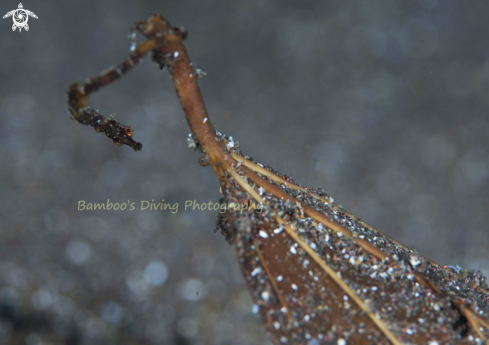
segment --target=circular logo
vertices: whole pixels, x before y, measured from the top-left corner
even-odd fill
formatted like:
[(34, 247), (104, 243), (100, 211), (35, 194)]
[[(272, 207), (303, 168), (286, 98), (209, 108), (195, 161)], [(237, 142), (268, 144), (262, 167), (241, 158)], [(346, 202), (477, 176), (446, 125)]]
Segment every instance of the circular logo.
[(28, 19), (28, 15), (25, 9), (18, 9), (14, 11), (13, 18), (14, 24), (18, 27), (24, 27), (27, 23)]

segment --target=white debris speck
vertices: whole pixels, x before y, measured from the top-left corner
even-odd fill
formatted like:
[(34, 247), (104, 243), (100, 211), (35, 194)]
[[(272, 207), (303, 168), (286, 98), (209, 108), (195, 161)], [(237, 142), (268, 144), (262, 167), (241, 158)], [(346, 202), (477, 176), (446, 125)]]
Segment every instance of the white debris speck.
[(257, 314), (259, 311), (259, 305), (254, 304), (252, 307), (252, 312), (253, 314)]
[(277, 281), (280, 282), (283, 280), (283, 276), (281, 275), (277, 277)]
[(438, 345), (440, 344), (436, 341), (431, 341), (427, 344), (430, 345)]
[(342, 237), (343, 235), (343, 233), (339, 232), (337, 234), (338, 237)]
[(334, 198), (330, 196), (329, 198), (329, 202), (334, 203)]
[(278, 228), (274, 229), (274, 233), (277, 234), (281, 233), (283, 231), (283, 227), (281, 226)]
[(260, 196), (264, 194), (265, 190), (263, 187), (261, 187), (258, 189)]
[(344, 295), (343, 299), (345, 300), (343, 301), (348, 301), (349, 299), (347, 295)]
[(261, 230), (260, 229), (259, 234), (262, 238), (268, 238), (268, 235), (265, 231)]
[(206, 123), (208, 120), (207, 116), (203, 121), (203, 123)]
[(197, 143), (192, 137), (188, 137), (190, 138), (187, 138), (188, 146), (188, 148), (192, 149), (196, 149), (197, 145)]
[(276, 330), (279, 330), (280, 328), (280, 323), (278, 322), (274, 322), (274, 326)]
[(173, 59), (175, 59), (179, 56), (179, 52), (177, 51), (175, 51), (173, 55)]
[(297, 254), (297, 251), (295, 247), (293, 246), (290, 247), (290, 252), (293, 254)]
[(307, 322), (310, 320), (310, 316), (309, 315), (305, 315), (304, 317), (304, 321)]
[(325, 241), (328, 242), (329, 242), (330, 237), (329, 234), (326, 234), (324, 238)]
[(346, 345), (346, 341), (344, 339), (340, 338), (339, 338), (337, 342), (337, 345)]
[(270, 295), (268, 291), (263, 291), (265, 292), (262, 292), (261, 296), (264, 301), (268, 301), (270, 296)]
[(228, 142), (227, 145), (228, 148), (233, 148), (234, 146), (234, 142)]
[(298, 290), (298, 288), (296, 284), (291, 284), (292, 289), (296, 291)]
[(200, 68), (198, 67), (196, 67), (195, 70), (197, 78), (200, 79), (206, 76), (208, 74)]
[(283, 307), (279, 310), (284, 314), (287, 312), (287, 308)]
[(256, 163), (261, 167), (264, 167), (264, 165), (260, 163)]
[(421, 262), (421, 261), (418, 257), (417, 255), (411, 255), (409, 260), (412, 266), (414, 267), (420, 264)]
[(252, 278), (253, 277), (260, 273), (262, 269), (259, 267), (255, 268), (251, 273)]

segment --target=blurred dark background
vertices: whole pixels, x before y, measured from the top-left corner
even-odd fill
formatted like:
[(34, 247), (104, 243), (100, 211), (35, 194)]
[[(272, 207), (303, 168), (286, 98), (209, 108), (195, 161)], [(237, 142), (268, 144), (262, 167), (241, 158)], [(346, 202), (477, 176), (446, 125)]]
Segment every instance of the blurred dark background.
[[(30, 31), (12, 32), (12, 17), (0, 21), (0, 344), (269, 344), (238, 269), (234, 249), (213, 232), (216, 212), (182, 210), (186, 200), (219, 201), (219, 187), (211, 169), (198, 166), (198, 155), (187, 148), (186, 138), (189, 131), (167, 70), (162, 71), (148, 58), (126, 77), (91, 97), (91, 106), (134, 128), (134, 138), (144, 144), (142, 152), (135, 153), (129, 147), (116, 147), (102, 135), (69, 119), (66, 102), (67, 85), (121, 62), (129, 52), (128, 33), (132, 24), (158, 12), (176, 26), (185, 26), (190, 34), (185, 44), (194, 63), (208, 73), (200, 83), (213, 124), (240, 143), (244, 152), (309, 187), (320, 187), (335, 197), (336, 202), (382, 231), (440, 264), (457, 265), (489, 273), (489, 20), (489, 3), (482, 1), (253, 1), (59, 1), (25, 0), (24, 7), (40, 18), (29, 18)], [(104, 202), (137, 202), (135, 211), (77, 211), (77, 201)], [(142, 199), (181, 204), (178, 212), (138, 210)], [(19, 0), (1, 2), (1, 14), (17, 8)]]

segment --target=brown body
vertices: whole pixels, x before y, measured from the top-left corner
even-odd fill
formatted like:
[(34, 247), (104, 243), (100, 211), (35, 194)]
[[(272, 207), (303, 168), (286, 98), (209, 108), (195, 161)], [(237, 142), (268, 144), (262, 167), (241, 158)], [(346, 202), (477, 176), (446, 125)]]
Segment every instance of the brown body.
[(88, 107), (88, 97), (90, 93), (115, 80), (128, 71), (150, 51), (160, 67), (167, 66), (174, 83), (189, 125), (199, 146), (215, 172), (227, 203), (261, 203), (263, 212), (252, 210), (241, 212), (230, 209), (225, 217), (220, 217), (219, 226), (235, 245), (239, 263), (250, 292), (272, 341), (276, 344), (454, 344), (488, 343), (489, 331), (489, 298), (483, 276), (477, 272), (467, 271), (462, 274), (453, 268), (436, 265), (335, 205), (330, 197), (320, 190), (306, 188), (295, 184), (291, 178), (282, 175), (242, 154), (238, 145), (225, 136), (216, 133), (211, 124), (197, 82), (197, 75), (182, 43), (187, 34), (183, 28), (173, 28), (162, 16), (154, 15), (134, 27), (148, 38), (120, 65), (82, 83), (72, 84), (69, 89), (69, 110), (77, 121), (103, 132), (118, 145), (126, 144), (138, 151), (142, 145), (132, 140), (132, 130), (111, 119), (105, 118)]

